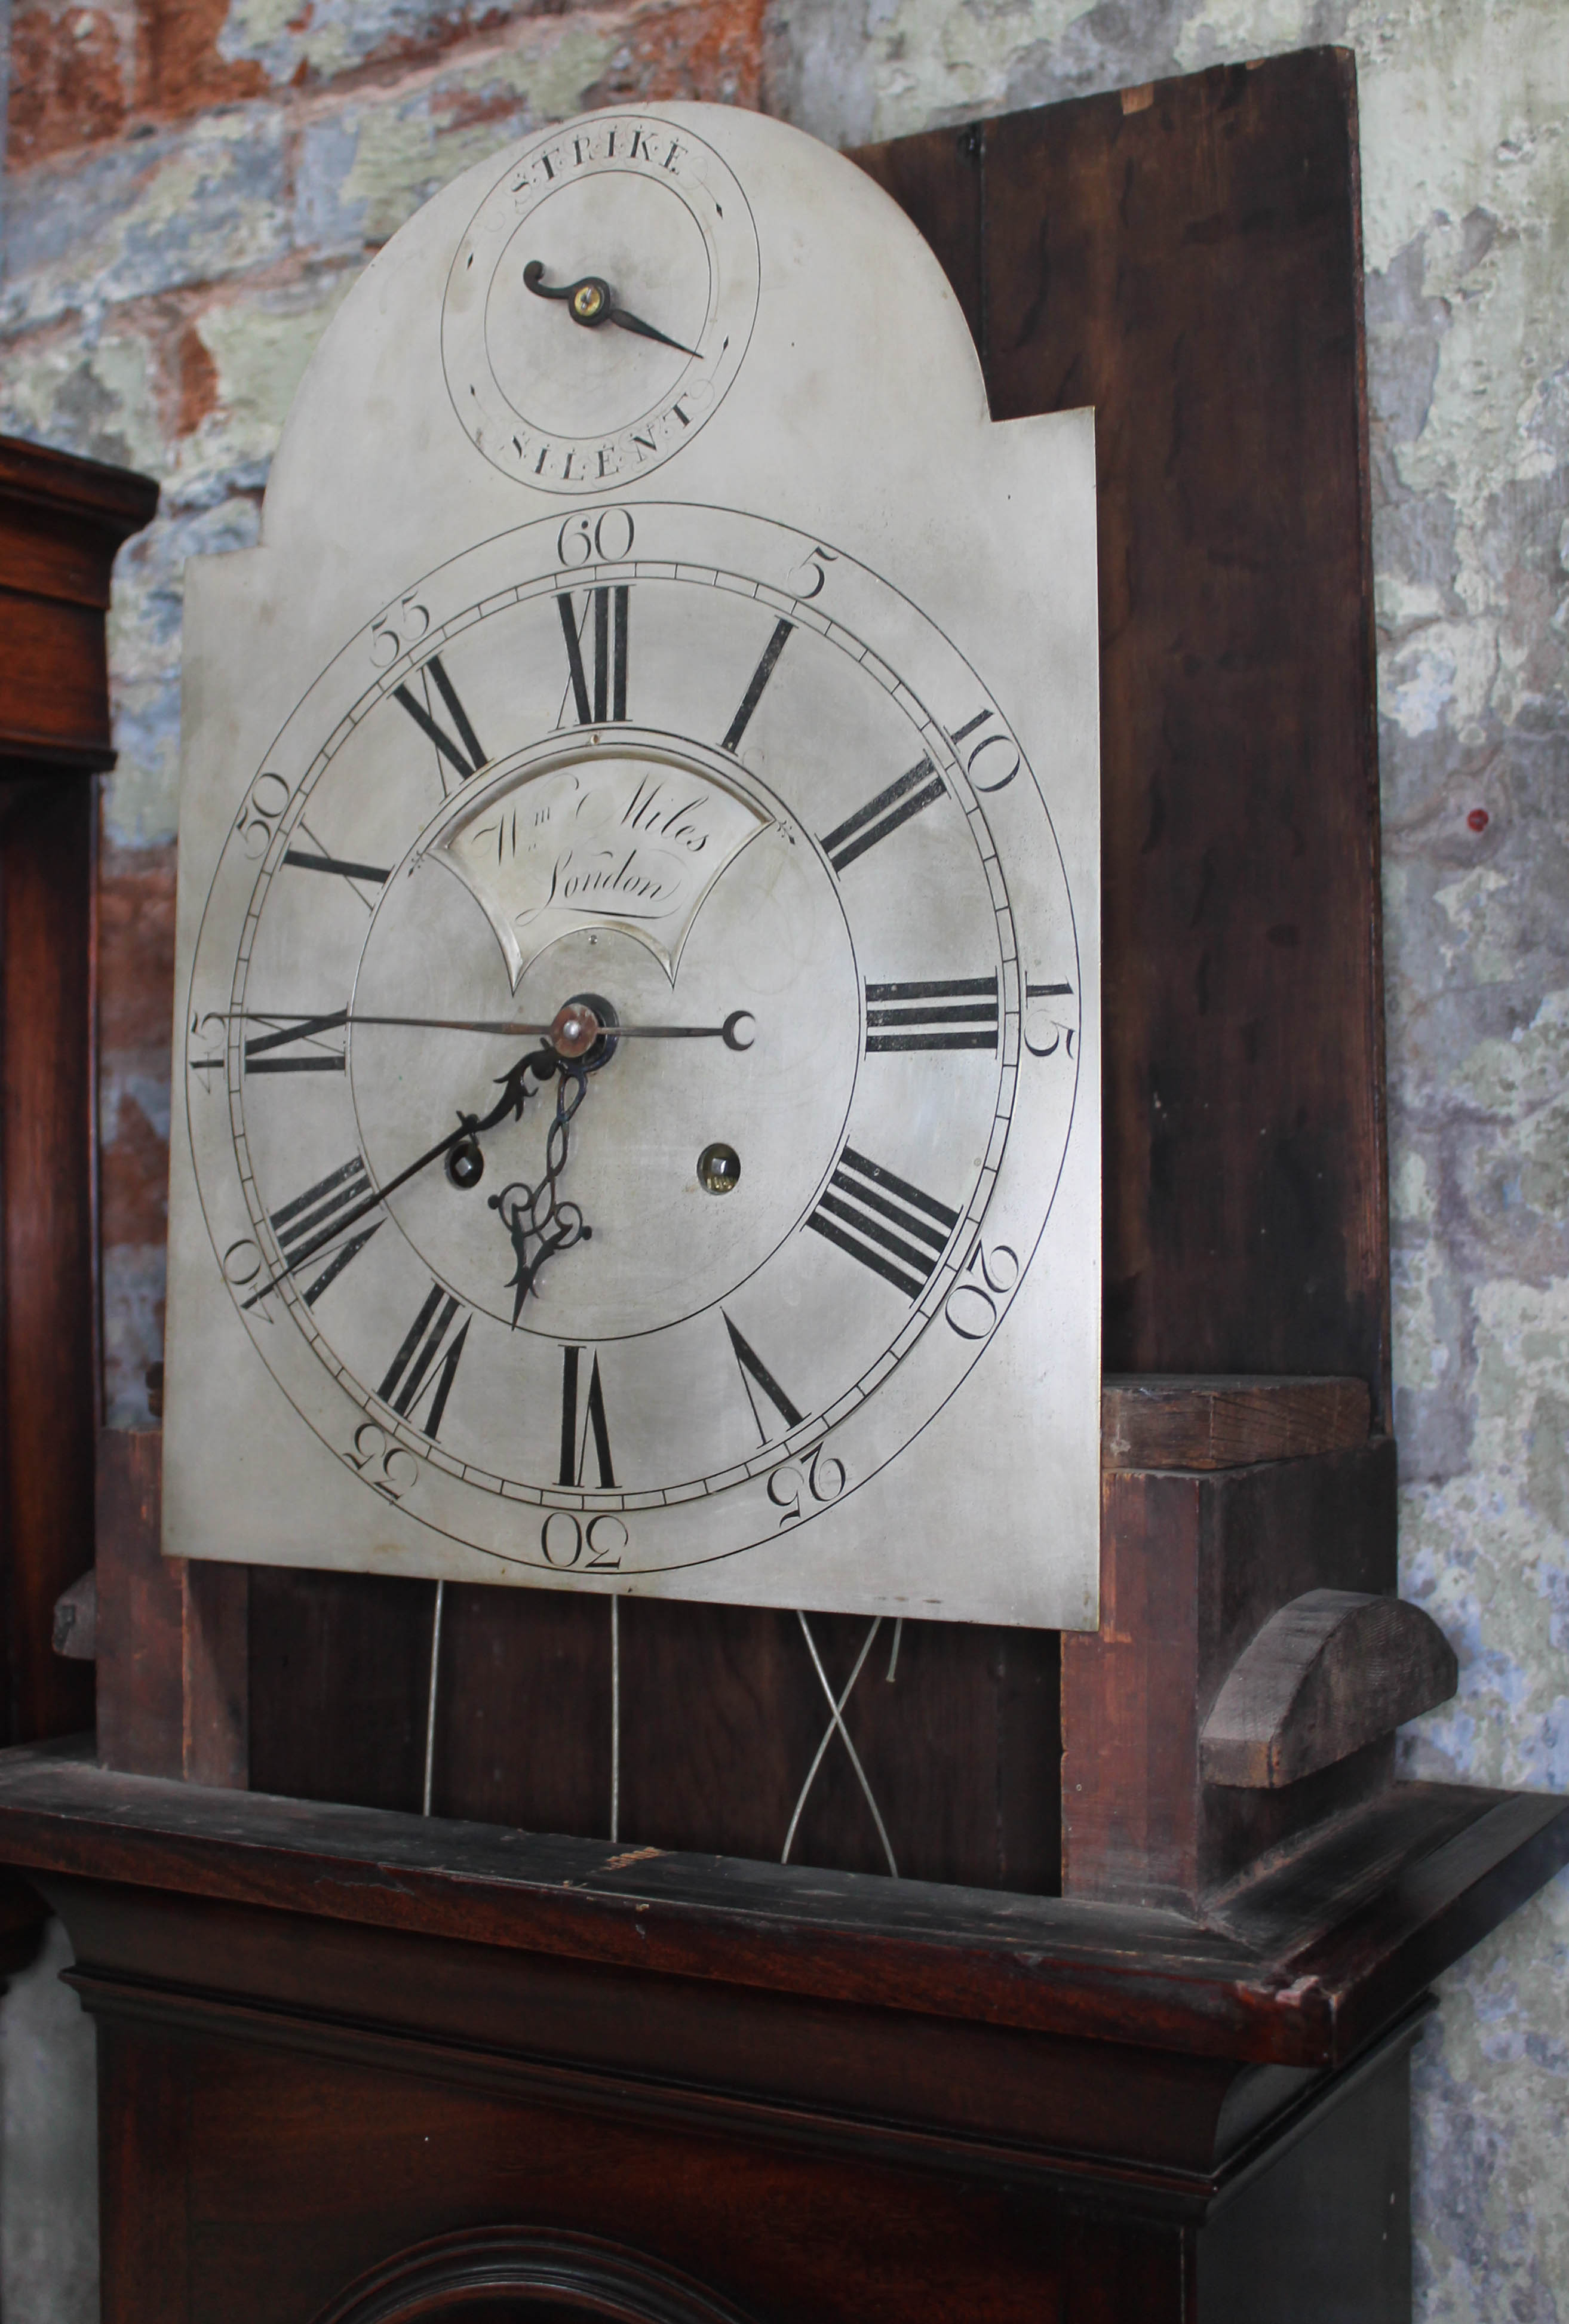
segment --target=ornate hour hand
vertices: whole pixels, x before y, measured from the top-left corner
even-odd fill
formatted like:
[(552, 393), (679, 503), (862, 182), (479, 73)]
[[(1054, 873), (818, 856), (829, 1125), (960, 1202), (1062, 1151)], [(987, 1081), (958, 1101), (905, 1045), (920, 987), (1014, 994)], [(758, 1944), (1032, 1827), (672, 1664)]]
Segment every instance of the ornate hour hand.
[(544, 263), (533, 259), (524, 267), (524, 286), (539, 297), (566, 302), (573, 320), (585, 327), (595, 328), (608, 322), (634, 334), (660, 343), (702, 361), (701, 352), (689, 347), (616, 304), (611, 286), (602, 278), (588, 275), (565, 286), (549, 286), (543, 281)]
[(545, 1176), (535, 1185), (515, 1181), (488, 1201), (510, 1235), (517, 1266), (506, 1286), (514, 1290), (512, 1326), (516, 1328), (529, 1293), (537, 1293), (539, 1277), (549, 1259), (593, 1235), (577, 1204), (558, 1200), (558, 1186), (569, 1157), (570, 1124), (587, 1089), (587, 1069), (579, 1062), (563, 1059), (559, 1064), (556, 1112), (547, 1137)]

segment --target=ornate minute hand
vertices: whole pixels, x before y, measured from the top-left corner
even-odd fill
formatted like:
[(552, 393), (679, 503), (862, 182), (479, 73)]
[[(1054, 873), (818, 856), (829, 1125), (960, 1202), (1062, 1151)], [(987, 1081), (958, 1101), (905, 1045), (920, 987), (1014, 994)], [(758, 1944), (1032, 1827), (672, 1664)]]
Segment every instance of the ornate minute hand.
[(531, 1070), (541, 1083), (557, 1071), (558, 1061), (553, 1051), (528, 1052), (501, 1079), (502, 1097), (485, 1116), (460, 1115), (457, 1127), (315, 1237), (296, 1252), (291, 1260), (241, 1304), (248, 1311), (347, 1230), (381, 1206), (389, 1196), (466, 1139), (471, 1139), (510, 1118), (520, 1120), (530, 1093), (523, 1084), (523, 1075)]
[(690, 348), (616, 304), (611, 286), (602, 278), (588, 275), (565, 286), (549, 286), (543, 282), (544, 263), (533, 259), (524, 267), (524, 287), (541, 298), (567, 302), (573, 321), (591, 329), (608, 322), (702, 361), (700, 351)]

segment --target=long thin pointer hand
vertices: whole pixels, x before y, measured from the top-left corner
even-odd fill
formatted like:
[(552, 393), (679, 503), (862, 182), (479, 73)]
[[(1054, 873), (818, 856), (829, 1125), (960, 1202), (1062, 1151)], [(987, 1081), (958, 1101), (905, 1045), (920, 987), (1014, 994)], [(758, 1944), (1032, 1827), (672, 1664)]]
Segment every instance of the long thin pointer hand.
[[(248, 1311), (332, 1241), (383, 1204), (389, 1196), (462, 1141), (493, 1129), (508, 1117), (520, 1120), (529, 1093), (523, 1086), (523, 1074), (532, 1067), (544, 1065), (550, 1074), (556, 1070), (556, 1057), (532, 1051), (516, 1062), (502, 1080), (503, 1095), (485, 1117), (462, 1116), (456, 1129), (305, 1245), (287, 1264), (241, 1304)], [(546, 1074), (536, 1074), (536, 1079), (544, 1080)]]
[[(277, 1045), (300, 1038), (319, 1028), (369, 1026), (413, 1029), (450, 1029), (505, 1038), (548, 1038), (553, 1030), (553, 1024), (334, 1012), (331, 1018), (304, 1018), (276, 1036)], [(743, 1051), (752, 1046), (754, 1036), (741, 1038), (742, 1028), (754, 1025), (753, 1012), (742, 1010), (732, 1011), (719, 1026), (648, 1026), (614, 1024), (601, 1028), (609, 1038), (674, 1039), (719, 1038), (732, 1049)], [(235, 1011), (245, 1020), (276, 1025), (285, 1011)]]

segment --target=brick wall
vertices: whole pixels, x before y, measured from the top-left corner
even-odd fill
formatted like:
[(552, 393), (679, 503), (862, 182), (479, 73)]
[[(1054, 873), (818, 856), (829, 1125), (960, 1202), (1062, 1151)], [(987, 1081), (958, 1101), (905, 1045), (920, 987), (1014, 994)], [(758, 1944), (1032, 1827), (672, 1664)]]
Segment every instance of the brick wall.
[(254, 541), (268, 463), (296, 382), (335, 307), (372, 254), (435, 189), (501, 143), (558, 115), (607, 102), (688, 97), (755, 106), (763, 99), (763, 0), (631, 0), (609, 8), (429, 0), (115, 0), (99, 7), (19, 0), (13, 9), (0, 428), (153, 474), (164, 486), (160, 518), (120, 558), (110, 645), (120, 765), (104, 787), (100, 906), (102, 1203), (106, 1405), (112, 1424), (147, 1418), (146, 1370), (162, 1350), (179, 724), (180, 580), (185, 558)]

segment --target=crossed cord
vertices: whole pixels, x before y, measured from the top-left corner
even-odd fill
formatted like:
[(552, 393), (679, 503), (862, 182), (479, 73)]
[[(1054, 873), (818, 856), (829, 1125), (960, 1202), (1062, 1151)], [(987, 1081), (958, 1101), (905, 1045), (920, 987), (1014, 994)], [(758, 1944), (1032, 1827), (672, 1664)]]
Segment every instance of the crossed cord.
[[(842, 1716), (885, 1618), (880, 1616), (872, 1621), (853, 1668), (842, 1691), (836, 1697), (823, 1664), (805, 1612), (798, 1609), (798, 1618), (830, 1711), (830, 1718), (806, 1776), (789, 1823), (780, 1861), (788, 1863), (801, 1816), (835, 1732), (840, 1735), (874, 1821), (891, 1877), (899, 1878), (893, 1850), (864, 1769)], [(902, 1632), (902, 1618), (894, 1618), (894, 1637), (887, 1676), (891, 1683), (894, 1679)]]

